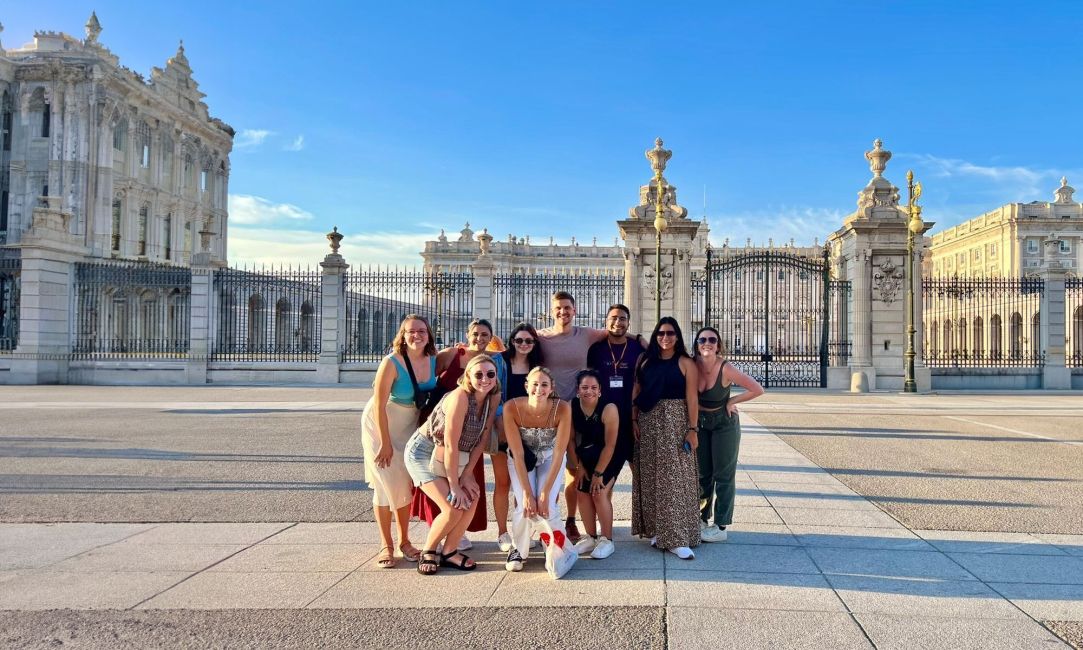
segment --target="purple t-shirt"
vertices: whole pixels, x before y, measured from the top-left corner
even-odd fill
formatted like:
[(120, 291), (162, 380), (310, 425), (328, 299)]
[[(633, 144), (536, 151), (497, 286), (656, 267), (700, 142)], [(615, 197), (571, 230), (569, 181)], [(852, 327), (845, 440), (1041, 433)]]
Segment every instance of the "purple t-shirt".
[(559, 334), (552, 328), (546, 328), (538, 331), (538, 335), (542, 342), (542, 349), (546, 365), (553, 374), (556, 382), (556, 393), (563, 400), (570, 401), (576, 394), (575, 377), (578, 372), (587, 366), (587, 353), (594, 339), (593, 330), (574, 326), (570, 333)]

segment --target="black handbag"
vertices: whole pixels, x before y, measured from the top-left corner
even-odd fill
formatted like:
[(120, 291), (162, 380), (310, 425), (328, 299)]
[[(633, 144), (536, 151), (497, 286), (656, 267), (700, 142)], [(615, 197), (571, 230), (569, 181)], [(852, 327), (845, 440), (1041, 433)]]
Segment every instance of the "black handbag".
[(439, 385), (434, 389), (424, 391), (420, 389), (411, 363), (408, 356), (404, 355), (406, 366), (414, 391), (414, 402), (416, 407), (419, 411), (418, 425), (423, 424), (434, 409), (446, 391), (441, 391)]

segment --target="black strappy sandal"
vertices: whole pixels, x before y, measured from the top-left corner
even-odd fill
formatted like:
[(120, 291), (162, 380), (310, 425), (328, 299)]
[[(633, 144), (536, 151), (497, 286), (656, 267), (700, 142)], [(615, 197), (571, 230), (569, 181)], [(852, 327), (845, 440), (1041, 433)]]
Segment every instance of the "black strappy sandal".
[(440, 563), (442, 563), (443, 557), (437, 550), (425, 550), (420, 553), (417, 569), (418, 573), (425, 575), (434, 575), (437, 573)]
[[(449, 567), (464, 571), (471, 571), (477, 569), (477, 564), (468, 556), (457, 550), (447, 554), (441, 554), (440, 567)], [(457, 555), (461, 556), (463, 560), (457, 564), (449, 559)], [(467, 564), (468, 562), (472, 562), (472, 564)]]

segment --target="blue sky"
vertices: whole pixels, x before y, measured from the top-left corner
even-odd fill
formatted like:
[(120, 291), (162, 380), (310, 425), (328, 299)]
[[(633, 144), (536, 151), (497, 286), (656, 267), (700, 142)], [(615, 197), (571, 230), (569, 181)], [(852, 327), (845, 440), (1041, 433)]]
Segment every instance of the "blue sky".
[(232, 161), (230, 262), (313, 262), (327, 250), (323, 235), (334, 224), (347, 235), (342, 248), (350, 263), (420, 263), (417, 251), (443, 227), (453, 234), (467, 221), (503, 240), (507, 235), (608, 242), (651, 173), (643, 154), (660, 135), (674, 154), (666, 174), (692, 216), (702, 216), (705, 187), (713, 242), (795, 238), (805, 244), (836, 229), (870, 176), (863, 154), (878, 136), (894, 154), (885, 176), (902, 187), (908, 167), (924, 182), (925, 218), (947, 227), (1008, 202), (1050, 200), (1061, 176), (1083, 189), (1083, 130), (1080, 123), (1083, 13), (1075, 2), (854, 1), (850, 2), (666, 3), (596, 2), (497, 3), (493, 2), (231, 3), (9, 2), (0, 11), (5, 48), (29, 42), (35, 28), (79, 35), (92, 8), (105, 29), (100, 39), (129, 67), (146, 74), (173, 54), (180, 37), (212, 113), (238, 129)]

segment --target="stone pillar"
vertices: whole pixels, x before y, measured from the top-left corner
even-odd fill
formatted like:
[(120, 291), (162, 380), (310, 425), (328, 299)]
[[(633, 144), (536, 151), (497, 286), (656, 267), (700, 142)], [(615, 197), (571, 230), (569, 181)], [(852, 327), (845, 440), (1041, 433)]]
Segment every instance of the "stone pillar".
[(1044, 389), (1062, 390), (1071, 389), (1071, 370), (1066, 365), (1066, 320), (1065, 281), (1067, 269), (1054, 257), (1059, 249), (1060, 241), (1052, 234), (1045, 242), (1048, 261), (1040, 274), (1045, 283), (1040, 305), (1041, 350), (1045, 353), (1042, 384)]
[(348, 317), (345, 290), (346, 272), (349, 266), (338, 252), (342, 236), (335, 227), (327, 236), (332, 250), (320, 264), (322, 269), (321, 282), (321, 349), (317, 366), (317, 381), (321, 383), (339, 383), (339, 375), (341, 355), (346, 339)]
[(187, 384), (203, 385), (207, 383), (209, 356), (214, 344), (216, 333), (214, 325), (217, 321), (218, 299), (213, 287), (214, 268), (210, 263), (209, 256), (201, 253), (193, 257), (191, 268), (190, 321), (189, 330), (190, 343), (186, 371)]
[(21, 266), (21, 288), (19, 312), (19, 342), (12, 355), (10, 377), (13, 384), (54, 384), (67, 382), (72, 343), (74, 263), (84, 257), (87, 251), (76, 237), (69, 233), (71, 214), (60, 209), (60, 198), (49, 199), (49, 206), (34, 208), (31, 229), (24, 234), (20, 244)]
[[(842, 227), (830, 236), (847, 261), (847, 278), (852, 284), (852, 337), (853, 350), (851, 360), (852, 390), (901, 390), (903, 386), (907, 317), (906, 313), (908, 210), (899, 206), (899, 189), (882, 176), (892, 152), (883, 149), (881, 140), (875, 140), (873, 149), (865, 153), (874, 177), (858, 194), (857, 210), (846, 218)], [(915, 313), (919, 312), (920, 299), (915, 294)], [(932, 222), (925, 222), (921, 235), (932, 226)], [(915, 261), (915, 273), (918, 273), (920, 259)], [(918, 318), (914, 327), (920, 327)]]
[(493, 237), (488, 233), (486, 228), (477, 237), (480, 244), (480, 253), (473, 267), (474, 282), (473, 287), (473, 313), (474, 317), (492, 321), (494, 317), (495, 307), (493, 303), (493, 290), (495, 270), (495, 265), (491, 257), (489, 248)]

